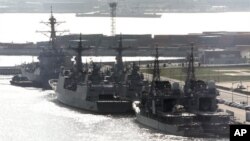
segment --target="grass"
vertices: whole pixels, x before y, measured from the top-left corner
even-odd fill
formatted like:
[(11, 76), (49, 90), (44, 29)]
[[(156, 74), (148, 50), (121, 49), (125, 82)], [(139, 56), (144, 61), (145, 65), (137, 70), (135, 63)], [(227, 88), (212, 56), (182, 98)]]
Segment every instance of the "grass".
[[(196, 78), (204, 81), (213, 80), (217, 82), (236, 81), (245, 81), (250, 80), (250, 76), (238, 75), (240, 73), (233, 70), (242, 70), (243, 72), (250, 73), (250, 67), (221, 67), (209, 68), (197, 67), (195, 70)], [(185, 80), (186, 76), (186, 70), (188, 69), (184, 68), (180, 67), (181, 68), (162, 68), (161, 71), (161, 76), (163, 76), (175, 79), (181, 80)], [(152, 75), (152, 69), (143, 69), (142, 71), (147, 73), (151, 73)], [(224, 73), (229, 73), (238, 74), (235, 76), (227, 75)], [(216, 70), (220, 70), (221, 71), (216, 71)], [(227, 71), (222, 71), (225, 70)]]

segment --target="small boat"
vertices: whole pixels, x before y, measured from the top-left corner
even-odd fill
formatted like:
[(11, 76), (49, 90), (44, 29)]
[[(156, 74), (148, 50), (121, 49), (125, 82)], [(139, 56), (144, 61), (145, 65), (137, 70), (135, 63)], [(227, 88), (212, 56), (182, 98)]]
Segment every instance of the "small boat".
[(35, 87), (34, 83), (32, 81), (28, 80), (28, 78), (24, 76), (20, 75), (15, 75), (10, 82), (11, 85), (19, 86), (24, 87)]
[(49, 83), (49, 84), (52, 89), (52, 90), (56, 90), (57, 82), (58, 84), (58, 79), (50, 79), (48, 83)]

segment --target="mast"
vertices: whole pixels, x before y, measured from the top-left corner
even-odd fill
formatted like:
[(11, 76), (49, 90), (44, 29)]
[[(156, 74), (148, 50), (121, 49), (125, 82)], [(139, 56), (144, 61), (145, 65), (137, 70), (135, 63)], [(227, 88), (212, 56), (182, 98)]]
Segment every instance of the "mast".
[[(124, 66), (125, 66), (123, 62), (123, 57), (122, 59), (123, 55), (122, 52), (130, 47), (123, 47), (123, 39), (121, 34), (119, 37), (118, 46), (119, 47), (113, 47), (113, 49), (117, 52), (116, 59), (116, 64), (114, 66), (114, 72), (113, 77), (116, 82), (120, 82), (124, 80), (125, 78), (126, 80), (125, 76), (124, 71)], [(116, 36), (116, 38), (117, 40), (118, 36)]]
[(82, 37), (81, 33), (79, 39), (78, 48), (75, 50), (77, 51), (76, 62), (77, 71), (80, 72), (81, 72), (83, 67), (81, 55), (83, 50), (82, 43)]
[(123, 70), (124, 69), (122, 57), (122, 53), (124, 49), (123, 50), (122, 36), (123, 35), (120, 35), (119, 40), (119, 45), (117, 49), (118, 54), (117, 54), (116, 58), (118, 70)]
[[(36, 31), (39, 32), (49, 37), (50, 38), (51, 48), (55, 51), (57, 52), (56, 41), (57, 35), (55, 34), (59, 32), (61, 33), (68, 32), (68, 30), (66, 30), (60, 31), (56, 30), (56, 26), (62, 23), (66, 23), (64, 22), (58, 22), (54, 16), (53, 13), (52, 5), (51, 8), (50, 15), (51, 13), (51, 15), (48, 22), (42, 22), (44, 21), (40, 22), (50, 27), (50, 31)], [(50, 35), (47, 34), (49, 33)]]
[(50, 28), (51, 28), (50, 36), (52, 47), (55, 51), (56, 49), (56, 35), (55, 24), (57, 23), (55, 17), (54, 19), (52, 7), (51, 8), (51, 17), (49, 19)]
[(152, 81), (156, 82), (154, 81), (160, 81), (160, 72), (159, 65), (159, 61), (158, 57), (159, 59), (158, 47), (156, 44), (156, 53), (154, 63), (153, 76)]
[(117, 72), (122, 72), (124, 70), (124, 66), (122, 56), (123, 56), (122, 53), (124, 49), (125, 51), (125, 48), (123, 46), (122, 39), (123, 41), (122, 36), (121, 34), (119, 37), (119, 43), (118, 47), (116, 47), (113, 49), (117, 51), (116, 60), (116, 68), (115, 68)]
[(192, 82), (195, 81), (196, 81), (195, 73), (194, 60), (194, 56), (193, 51), (194, 45), (195, 44), (191, 43), (191, 52), (189, 56), (188, 57), (188, 61), (187, 76), (185, 81), (185, 85), (184, 89), (185, 93), (189, 93), (189, 89), (193, 89)]
[(150, 94), (153, 95), (154, 95), (155, 85), (156, 81), (160, 81), (160, 73), (159, 62), (158, 57), (159, 59), (158, 47), (156, 44), (156, 52), (155, 56), (154, 65), (153, 73), (151, 86), (150, 90)]

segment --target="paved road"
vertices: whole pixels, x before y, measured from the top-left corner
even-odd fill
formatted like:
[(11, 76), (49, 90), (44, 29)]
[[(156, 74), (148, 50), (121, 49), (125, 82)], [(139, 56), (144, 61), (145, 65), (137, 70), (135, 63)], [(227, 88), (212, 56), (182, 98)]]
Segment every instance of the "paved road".
[(231, 101), (239, 103), (242, 102), (248, 102), (246, 103), (250, 104), (250, 96), (247, 96), (247, 95), (235, 92), (223, 90), (219, 89), (220, 93), (219, 99), (220, 98), (221, 98), (228, 101)]

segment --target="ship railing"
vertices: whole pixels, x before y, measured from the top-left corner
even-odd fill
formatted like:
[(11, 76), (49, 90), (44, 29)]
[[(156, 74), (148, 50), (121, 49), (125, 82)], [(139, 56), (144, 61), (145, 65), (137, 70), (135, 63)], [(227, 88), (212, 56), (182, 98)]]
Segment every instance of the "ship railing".
[(158, 111), (157, 110), (157, 114), (155, 115), (159, 116), (157, 118), (163, 122), (166, 123), (173, 123), (177, 124), (184, 123), (192, 123), (194, 120), (195, 115), (191, 113), (187, 113), (183, 114), (182, 113), (178, 114), (172, 113), (166, 113)]
[(216, 89), (211, 89), (205, 88), (207, 89), (198, 89), (194, 90), (194, 93), (198, 93), (206, 95), (216, 95), (217, 94)]

